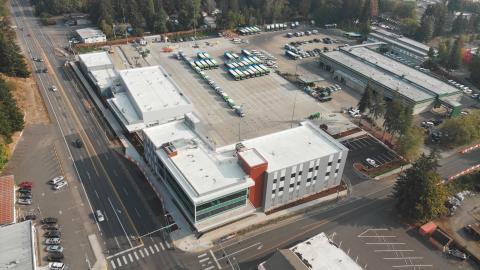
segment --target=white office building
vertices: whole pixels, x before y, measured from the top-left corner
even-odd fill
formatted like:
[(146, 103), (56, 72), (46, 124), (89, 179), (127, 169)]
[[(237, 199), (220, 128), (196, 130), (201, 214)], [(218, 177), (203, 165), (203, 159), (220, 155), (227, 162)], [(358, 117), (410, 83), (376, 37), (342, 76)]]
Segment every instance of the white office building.
[(105, 96), (109, 95), (112, 84), (114, 84), (118, 76), (110, 57), (107, 52), (101, 51), (103, 52), (97, 52), (82, 54), (79, 55), (79, 59), (80, 67), (86, 78), (93, 84), (100, 95)]
[[(189, 114), (184, 120), (176, 121), (144, 129), (144, 138), (145, 158), (158, 177), (165, 183), (180, 209), (189, 222), (195, 226), (199, 231), (211, 229), (211, 228), (240, 218), (251, 213), (254, 209), (247, 200), (248, 188), (254, 185), (253, 181), (242, 169), (238, 164), (234, 149), (215, 150), (206, 138), (196, 132), (196, 125), (199, 125), (199, 121), (193, 114)], [(207, 220), (215, 216), (220, 217), (211, 221)]]
[(145, 158), (153, 170), (166, 185), (189, 221), (200, 231), (210, 229), (247, 215), (254, 210), (267, 211), (311, 196), (340, 184), (348, 149), (310, 122), (304, 122), (297, 127), (268, 135), (217, 148), (200, 131), (201, 123), (192, 113), (184, 119), (144, 129), (144, 142)]
[(99, 43), (106, 42), (107, 40), (106, 36), (101, 30), (97, 28), (93, 28), (89, 27), (90, 28), (84, 28), (75, 30), (79, 38), (81, 43)]
[(185, 114), (191, 112), (193, 108), (192, 104), (171, 79), (159, 66), (151, 66), (142, 68), (130, 69), (118, 71), (119, 75), (118, 84), (115, 84), (112, 89), (112, 98), (108, 99), (108, 102), (118, 118), (128, 132), (135, 132), (147, 127), (156, 125), (183, 118)]

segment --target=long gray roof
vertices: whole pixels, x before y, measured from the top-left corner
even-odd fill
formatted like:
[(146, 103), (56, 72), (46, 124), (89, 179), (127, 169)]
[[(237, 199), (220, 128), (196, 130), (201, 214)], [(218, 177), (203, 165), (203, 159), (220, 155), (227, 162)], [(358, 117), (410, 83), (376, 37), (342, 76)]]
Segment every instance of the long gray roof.
[(30, 270), (35, 269), (35, 260), (33, 246), (32, 224), (30, 220), (2, 227), (0, 227), (0, 268), (20, 270)]

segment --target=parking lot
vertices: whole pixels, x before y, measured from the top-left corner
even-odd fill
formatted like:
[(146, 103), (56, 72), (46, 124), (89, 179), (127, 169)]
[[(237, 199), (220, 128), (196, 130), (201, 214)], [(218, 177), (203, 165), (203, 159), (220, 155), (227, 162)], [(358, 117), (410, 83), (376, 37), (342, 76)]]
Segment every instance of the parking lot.
[[(371, 169), (375, 167), (377, 169), (387, 164), (398, 160), (399, 156), (394, 152), (382, 144), (372, 137), (368, 135), (365, 135), (360, 137), (349, 139), (342, 142), (342, 144), (346, 146), (350, 150), (348, 156), (344, 174), (353, 184), (355, 184), (363, 180), (358, 177), (358, 175), (353, 170), (353, 164), (358, 163), (362, 163), (366, 168)], [(373, 160), (375, 165), (370, 164), (367, 162), (367, 158)]]

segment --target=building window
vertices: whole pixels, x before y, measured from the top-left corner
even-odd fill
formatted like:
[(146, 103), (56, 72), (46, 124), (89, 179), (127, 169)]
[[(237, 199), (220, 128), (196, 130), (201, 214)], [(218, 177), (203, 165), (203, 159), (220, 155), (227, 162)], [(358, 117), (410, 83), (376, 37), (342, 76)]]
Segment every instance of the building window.
[(285, 176), (282, 176), (280, 179), (280, 181), (284, 181), (285, 180)]
[(313, 171), (313, 167), (308, 169), (310, 170), (307, 172), (312, 172)]
[(335, 171), (335, 173), (338, 173), (339, 169), (337, 168)]
[(330, 161), (330, 163), (329, 161), (327, 165), (330, 166), (332, 165), (332, 161)]
[(292, 186), (293, 188), (295, 184), (294, 183), (289, 185), (290, 189)]
[(315, 168), (315, 170), (318, 170), (319, 169), (319, 165), (318, 164)]
[(315, 176), (314, 175), (313, 180), (316, 180), (317, 178), (317, 176)]
[(275, 194), (275, 191), (277, 190), (272, 190), (272, 194)]
[(340, 157), (340, 160), (339, 158), (337, 162), (340, 163), (341, 163), (342, 159)]
[(276, 184), (277, 183), (277, 179), (275, 179), (277, 178), (273, 179), (273, 184)]
[(324, 175), (327, 176), (331, 175), (330, 174), (330, 172), (328, 172)]
[(298, 174), (298, 175), (302, 175), (302, 171), (301, 170)]
[(294, 178), (296, 175), (296, 173), (292, 173), (291, 176), (291, 178)]
[(284, 189), (284, 187), (280, 187), (279, 190), (279, 191), (283, 191)]
[(311, 182), (312, 178), (308, 178), (307, 181), (307, 183)]

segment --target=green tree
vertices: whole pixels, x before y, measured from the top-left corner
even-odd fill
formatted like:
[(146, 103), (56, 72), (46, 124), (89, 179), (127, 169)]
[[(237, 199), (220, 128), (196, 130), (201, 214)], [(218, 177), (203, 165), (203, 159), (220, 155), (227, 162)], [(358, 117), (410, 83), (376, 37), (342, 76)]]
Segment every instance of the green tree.
[(418, 32), (419, 26), (417, 19), (411, 18), (406, 18), (401, 20), (401, 24), (400, 29), (403, 35), (410, 37), (414, 37), (417, 32)]
[(447, 211), (445, 204), (448, 196), (448, 192), (446, 188), (442, 183), (442, 178), (436, 171), (436, 161), (434, 157), (428, 156), (422, 154), (412, 165), (412, 167), (408, 169), (399, 177), (394, 186), (393, 194), (396, 199), (396, 210), (402, 215), (415, 221), (424, 222), (445, 214)]
[(430, 41), (433, 36), (434, 24), (434, 18), (430, 16), (424, 16), (421, 21), (420, 26), (417, 33), (417, 39), (423, 41)]
[(160, 8), (159, 13), (158, 11), (156, 15), (155, 13), (155, 18), (153, 27), (153, 31), (156, 33), (165, 33), (168, 31), (167, 26), (167, 15), (163, 8)]
[(476, 83), (476, 86), (480, 86), (480, 56), (478, 52), (473, 56), (473, 58), (469, 66), (470, 76), (470, 78), (475, 85)]
[(470, 114), (464, 116), (448, 119), (443, 125), (441, 129), (444, 133), (448, 134), (448, 140), (444, 141), (448, 145), (455, 146), (466, 145), (474, 142), (480, 139), (480, 110), (473, 110)]
[(1, 143), (0, 144), (0, 171), (2, 170), (8, 161), (8, 149), (6, 145)]
[(9, 28), (8, 24), (0, 26), (0, 71), (10, 76), (27, 77), (30, 75), (26, 63), (22, 54), (20, 54), (21, 50), (15, 42), (14, 36)]
[(435, 55), (435, 49), (432, 47), (430, 47), (428, 52), (427, 54), (430, 60), (434, 59)]
[(375, 91), (374, 96), (374, 100), (372, 108), (371, 106), (370, 114), (375, 121), (379, 118), (383, 116), (385, 114), (385, 110), (384, 91), (381, 89), (377, 91)]
[(361, 113), (363, 114), (368, 111), (370, 111), (373, 106), (374, 102), (374, 96), (373, 91), (369, 83), (367, 83), (366, 87), (360, 100), (358, 104), (358, 108)]
[(405, 132), (399, 139), (397, 146), (397, 150), (399, 154), (406, 158), (406, 159), (411, 160), (415, 159), (421, 153), (421, 149), (424, 144), (424, 136), (425, 138), (424, 130), (418, 127), (410, 126)]
[(460, 35), (454, 42), (450, 51), (450, 53), (447, 64), (447, 67), (453, 69), (458, 69), (460, 66), (462, 62), (462, 49), (464, 45), (463, 40), (463, 39)]
[(400, 132), (401, 128), (400, 124), (402, 122), (400, 118), (403, 114), (404, 110), (404, 107), (398, 95), (386, 106), (386, 111), (385, 113), (383, 126), (385, 131), (386, 131), (393, 135), (397, 134)]

